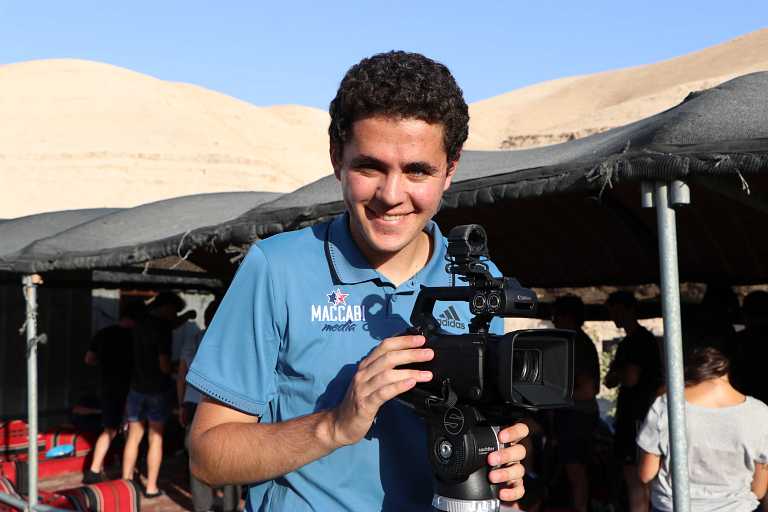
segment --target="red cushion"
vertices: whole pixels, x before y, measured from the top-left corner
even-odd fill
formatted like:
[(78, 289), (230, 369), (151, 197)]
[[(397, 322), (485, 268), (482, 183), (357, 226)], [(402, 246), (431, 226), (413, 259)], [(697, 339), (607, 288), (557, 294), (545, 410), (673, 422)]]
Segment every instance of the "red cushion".
[(74, 445), (75, 450), (70, 456), (80, 456), (89, 453), (93, 448), (98, 437), (95, 433), (91, 431), (65, 427), (54, 427), (45, 434), (45, 451), (49, 450), (54, 447), (66, 444)]
[[(29, 442), (29, 435), (28, 426), (26, 422), (19, 420), (0, 423), (0, 460), (4, 460), (12, 458), (16, 455), (24, 454), (28, 452)], [(45, 444), (45, 439), (43, 435), (38, 433), (37, 439), (38, 451), (44, 448)]]
[(57, 492), (61, 495), (73, 497), (84, 504), (84, 510), (92, 512), (140, 512), (140, 495), (135, 483), (131, 480), (120, 479), (80, 487)]

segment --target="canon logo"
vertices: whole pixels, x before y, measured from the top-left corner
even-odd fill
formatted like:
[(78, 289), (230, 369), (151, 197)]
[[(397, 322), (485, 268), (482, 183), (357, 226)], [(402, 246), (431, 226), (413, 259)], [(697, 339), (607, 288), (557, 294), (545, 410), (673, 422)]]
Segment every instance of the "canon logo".
[(523, 300), (530, 301), (532, 300), (531, 297), (528, 296), (518, 295), (518, 300)]

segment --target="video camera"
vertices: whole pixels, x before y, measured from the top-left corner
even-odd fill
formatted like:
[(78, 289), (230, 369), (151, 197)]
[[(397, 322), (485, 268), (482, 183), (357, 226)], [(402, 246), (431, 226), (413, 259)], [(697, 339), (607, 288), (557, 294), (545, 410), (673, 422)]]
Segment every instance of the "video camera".
[[(488, 479), (488, 454), (509, 445), (498, 442), (498, 432), (522, 418), (524, 410), (572, 406), (574, 352), (572, 331), (549, 329), (528, 329), (497, 335), (489, 333), (490, 322), (495, 317), (533, 318), (537, 310), (537, 297), (534, 291), (524, 288), (513, 278), (492, 276), (489, 271), (486, 232), (479, 224), (457, 226), (449, 232), (446, 270), (467, 282), (468, 286), (422, 288), (415, 304), (408, 333), (426, 336), (425, 346), (434, 350), (433, 360), (404, 367), (432, 371), (433, 378), (398, 396), (398, 400), (426, 419), (428, 455), (435, 478), (434, 509), (444, 511), (498, 511), (501, 505), (497, 495), (504, 484), (492, 484)], [(432, 312), (436, 301), (467, 301), (474, 317), (469, 324), (469, 334), (452, 335), (435, 328)]]

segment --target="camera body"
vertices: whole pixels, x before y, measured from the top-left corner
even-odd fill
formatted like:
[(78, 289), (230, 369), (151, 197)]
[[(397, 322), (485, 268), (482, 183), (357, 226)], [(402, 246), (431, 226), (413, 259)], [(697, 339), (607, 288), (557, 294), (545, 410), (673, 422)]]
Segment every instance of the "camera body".
[[(537, 308), (536, 292), (524, 288), (513, 278), (492, 276), (488, 270), (487, 235), (481, 226), (475, 224), (455, 227), (448, 236), (447, 271), (467, 282), (468, 286), (422, 288), (415, 304), (408, 333), (424, 335), (426, 346), (434, 351), (433, 360), (404, 367), (432, 371), (433, 378), (398, 396), (397, 400), (425, 418), (427, 423), (428, 454), (435, 477), (434, 508), (438, 510), (499, 510), (498, 494), (503, 484), (492, 484), (486, 476), (493, 468), (487, 465), (487, 454), (506, 447), (497, 440), (499, 431), (518, 421), (527, 409), (562, 407), (572, 405), (574, 369), (573, 332), (553, 329), (529, 329), (498, 335), (489, 333), (490, 322), (495, 317), (534, 318)], [(436, 328), (432, 313), (436, 301), (466, 301), (474, 318), (470, 321), (468, 334), (453, 335)]]
[[(449, 383), (451, 391), (456, 394), (456, 403), (488, 408), (494, 408), (514, 406), (521, 409), (563, 407), (572, 405), (573, 362), (572, 345), (568, 343), (573, 332), (553, 329), (530, 329), (511, 332), (503, 335), (475, 334), (448, 335), (431, 332), (427, 334), (425, 346), (435, 351), (433, 359), (410, 367), (433, 372), (433, 378), (430, 382), (417, 384), (418, 397), (439, 396), (443, 394), (444, 383)], [(431, 411), (420, 399), (406, 396), (399, 397), (401, 401), (410, 402), (421, 415), (429, 415)]]

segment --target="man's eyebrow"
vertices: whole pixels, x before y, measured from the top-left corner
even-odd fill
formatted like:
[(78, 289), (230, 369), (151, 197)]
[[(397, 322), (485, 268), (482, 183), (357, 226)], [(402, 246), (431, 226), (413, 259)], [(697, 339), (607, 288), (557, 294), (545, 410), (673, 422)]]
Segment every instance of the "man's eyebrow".
[(405, 166), (407, 171), (421, 171), (428, 174), (437, 174), (442, 171), (440, 168), (436, 167), (431, 164), (427, 162), (413, 162)]
[(384, 167), (384, 163), (380, 160), (372, 156), (366, 155), (359, 155), (352, 159), (350, 163), (351, 167), (358, 167), (368, 165), (372, 165), (377, 166)]
[[(363, 154), (355, 157), (350, 161), (350, 166), (354, 168), (358, 167), (369, 166), (384, 168), (387, 166), (383, 161), (372, 156)], [(406, 171), (420, 171), (429, 174), (437, 174), (441, 172), (440, 168), (433, 165), (428, 162), (420, 161), (415, 162), (409, 162), (404, 167)]]

